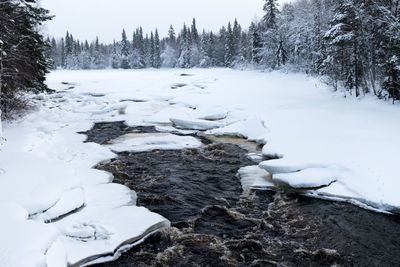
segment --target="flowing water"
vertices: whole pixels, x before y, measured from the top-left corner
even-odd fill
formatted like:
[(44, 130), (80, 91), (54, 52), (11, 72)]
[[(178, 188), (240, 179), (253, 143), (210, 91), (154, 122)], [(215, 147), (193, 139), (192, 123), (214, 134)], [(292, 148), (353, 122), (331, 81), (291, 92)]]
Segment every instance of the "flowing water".
[[(197, 149), (169, 151), (158, 150), (149, 152), (134, 153), (122, 152), (113, 160), (99, 164), (96, 168), (111, 172), (115, 177), (114, 182), (127, 186), (138, 193), (138, 205), (143, 206), (168, 218), (172, 224), (171, 228), (154, 234), (138, 246), (125, 253), (118, 261), (97, 265), (114, 267), (133, 266), (308, 266), (400, 266), (400, 221), (398, 217), (375, 213), (344, 203), (324, 201), (270, 190), (262, 190), (243, 192), (236, 172), (242, 167), (256, 164), (246, 156), (248, 150), (242, 141), (231, 141), (201, 137), (204, 147)], [(88, 141), (104, 144), (126, 133), (156, 133), (155, 127), (129, 127), (122, 122), (98, 123), (87, 133)]]

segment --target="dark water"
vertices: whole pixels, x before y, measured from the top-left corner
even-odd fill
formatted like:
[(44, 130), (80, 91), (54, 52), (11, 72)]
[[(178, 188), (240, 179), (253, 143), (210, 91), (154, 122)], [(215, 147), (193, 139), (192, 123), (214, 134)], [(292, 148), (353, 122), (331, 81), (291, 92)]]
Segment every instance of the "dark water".
[[(244, 194), (236, 174), (240, 167), (255, 164), (245, 157), (246, 151), (236, 145), (228, 144), (215, 144), (208, 142), (203, 149), (175, 151), (158, 151), (139, 153), (120, 153), (117, 158), (105, 164), (101, 164), (96, 167), (114, 174), (116, 183), (123, 184), (138, 192), (138, 204), (164, 216), (172, 222), (172, 228), (155, 234), (140, 245), (127, 252), (117, 261), (97, 266), (271, 266), (400, 266), (400, 220), (396, 217), (370, 212), (345, 203), (331, 202), (271, 191), (252, 191)], [(86, 133), (89, 141), (103, 144), (123, 134), (131, 132), (155, 132), (154, 128), (150, 127), (131, 128), (120, 122), (98, 124), (90, 131)]]

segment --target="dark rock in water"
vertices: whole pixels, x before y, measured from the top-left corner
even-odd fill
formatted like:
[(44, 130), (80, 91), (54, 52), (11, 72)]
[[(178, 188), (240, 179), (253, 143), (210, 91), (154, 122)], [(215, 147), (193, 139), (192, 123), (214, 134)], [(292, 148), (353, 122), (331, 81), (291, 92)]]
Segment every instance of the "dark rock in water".
[[(154, 234), (142, 243), (124, 254), (115, 262), (96, 265), (113, 267), (127, 266), (275, 266), (400, 266), (400, 220), (396, 217), (375, 213), (344, 203), (326, 201), (271, 191), (253, 191), (243, 193), (236, 174), (239, 168), (253, 164), (246, 156), (246, 151), (235, 144), (210, 144), (200, 149), (177, 151), (157, 151), (137, 153), (120, 153), (115, 159), (96, 167), (114, 174), (116, 182), (126, 185), (138, 193), (138, 204), (158, 213), (171, 220), (173, 227)], [(88, 139), (104, 143), (132, 130), (121, 122), (97, 125), (88, 133), (93, 136)], [(151, 130), (143, 127), (144, 131)]]

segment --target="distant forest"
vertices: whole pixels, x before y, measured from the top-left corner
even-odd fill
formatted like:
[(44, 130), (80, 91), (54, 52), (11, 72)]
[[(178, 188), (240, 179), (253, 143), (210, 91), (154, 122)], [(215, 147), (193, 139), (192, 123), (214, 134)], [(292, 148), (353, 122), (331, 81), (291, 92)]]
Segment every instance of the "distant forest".
[(253, 22), (248, 29), (243, 29), (237, 20), (224, 26), (216, 33), (209, 31), (198, 32), (195, 18), (190, 26), (186, 25), (178, 32), (171, 26), (166, 38), (161, 38), (157, 30), (148, 34), (144, 34), (141, 27), (128, 36), (124, 29), (121, 40), (112, 44), (104, 44), (97, 39), (91, 43), (75, 39), (70, 32), (62, 40), (48, 39), (51, 46), (48, 52), (50, 57), (54, 60), (53, 68), (76, 69), (91, 69), (116, 68), (129, 69), (155, 68), (229, 67), (245, 67), (250, 65), (268, 69), (288, 68), (312, 74), (325, 75), (335, 89), (341, 87), (356, 96), (372, 92), (380, 98), (400, 100), (400, 20), (399, 1), (387, 0), (301, 0), (279, 7), (276, 0), (266, 0), (264, 7), (265, 14), (262, 20)]

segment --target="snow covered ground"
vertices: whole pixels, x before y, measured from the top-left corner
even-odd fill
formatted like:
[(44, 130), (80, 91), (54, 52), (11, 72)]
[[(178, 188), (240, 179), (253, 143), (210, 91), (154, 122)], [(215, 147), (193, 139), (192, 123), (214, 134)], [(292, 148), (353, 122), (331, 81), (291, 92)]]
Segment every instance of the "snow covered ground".
[[(245, 188), (269, 187), (273, 183), (299, 189), (308, 189), (305, 193), (313, 196), (346, 201), (384, 211), (392, 211), (400, 206), (398, 170), (400, 144), (398, 137), (400, 130), (400, 107), (370, 98), (359, 99), (345, 98), (339, 93), (332, 93), (328, 87), (317, 80), (300, 74), (266, 73), (254, 71), (238, 71), (222, 69), (195, 70), (150, 70), (130, 71), (112, 70), (90, 71), (55, 71), (48, 76), (48, 85), (59, 92), (49, 96), (43, 95), (39, 109), (21, 121), (4, 125), (4, 135), (7, 140), (0, 150), (0, 205), (3, 213), (0, 231), (0, 266), (63, 266), (67, 263), (84, 263), (89, 256), (109, 253), (128, 240), (138, 241), (149, 232), (168, 226), (168, 220), (135, 205), (136, 194), (125, 187), (109, 183), (112, 179), (109, 174), (91, 169), (97, 162), (115, 157), (112, 151), (142, 151), (156, 149), (176, 149), (201, 146), (196, 139), (167, 133), (190, 133), (201, 130), (214, 135), (230, 135), (244, 137), (262, 144), (265, 157), (279, 158), (242, 169), (239, 173)], [(132, 125), (155, 125), (166, 134), (152, 135), (129, 135), (118, 138), (106, 146), (83, 143), (85, 137), (75, 132), (88, 130), (96, 121), (122, 121)]]

